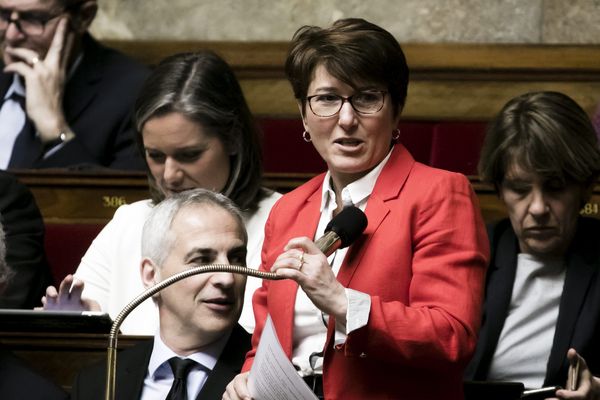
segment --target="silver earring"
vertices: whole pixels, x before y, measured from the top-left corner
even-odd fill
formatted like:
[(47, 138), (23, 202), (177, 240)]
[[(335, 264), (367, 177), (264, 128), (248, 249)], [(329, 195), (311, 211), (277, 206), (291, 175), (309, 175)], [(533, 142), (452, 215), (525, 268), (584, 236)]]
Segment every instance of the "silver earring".
[(311, 139), (310, 133), (305, 130), (302, 135), (303, 140), (308, 143), (309, 142), (311, 142), (312, 138)]
[(399, 128), (396, 128), (393, 132), (392, 138), (394, 142), (398, 141), (401, 135), (401, 132)]

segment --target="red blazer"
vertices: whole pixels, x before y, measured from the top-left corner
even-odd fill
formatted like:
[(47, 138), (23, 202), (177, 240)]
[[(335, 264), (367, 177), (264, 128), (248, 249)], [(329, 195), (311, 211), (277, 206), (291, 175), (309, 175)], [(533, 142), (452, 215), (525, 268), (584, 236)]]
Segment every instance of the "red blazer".
[[(417, 400), (462, 399), (462, 381), (463, 369), (474, 351), (479, 325), (485, 270), (489, 257), (489, 245), (476, 197), (464, 175), (431, 168), (416, 162), (403, 146), (397, 145), (378, 179), (366, 207), (368, 225), (363, 235), (349, 249), (337, 277), (344, 286), (369, 294), (372, 298), (368, 325), (349, 334), (344, 345), (333, 348), (334, 320), (330, 318), (324, 361), (324, 391), (326, 399), (376, 399), (385, 398)], [(285, 196), (273, 207), (266, 225), (261, 270), (268, 270), (289, 239), (300, 236), (314, 237), (320, 216), (321, 189), (324, 177), (323, 173)], [(279, 339), (287, 355), (291, 358), (293, 341), (293, 311), (298, 284), (291, 280), (267, 281), (254, 293), (253, 304), (257, 323), (252, 340), (253, 348), (248, 354), (243, 370), (250, 369), (267, 314), (271, 315)]]

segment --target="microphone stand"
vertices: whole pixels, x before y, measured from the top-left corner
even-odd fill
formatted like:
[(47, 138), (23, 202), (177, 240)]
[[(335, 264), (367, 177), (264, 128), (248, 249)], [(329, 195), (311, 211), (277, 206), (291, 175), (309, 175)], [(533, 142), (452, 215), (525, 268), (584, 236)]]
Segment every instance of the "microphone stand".
[(125, 318), (139, 305), (144, 301), (165, 288), (181, 280), (191, 276), (206, 273), (222, 272), (233, 273), (256, 277), (269, 280), (280, 280), (284, 278), (270, 272), (263, 272), (242, 266), (218, 264), (211, 265), (203, 265), (189, 269), (173, 275), (149, 288), (135, 298), (122, 309), (113, 322), (109, 335), (109, 344), (107, 350), (107, 362), (106, 385), (105, 400), (114, 400), (115, 394), (116, 359), (117, 353), (117, 341), (119, 329)]

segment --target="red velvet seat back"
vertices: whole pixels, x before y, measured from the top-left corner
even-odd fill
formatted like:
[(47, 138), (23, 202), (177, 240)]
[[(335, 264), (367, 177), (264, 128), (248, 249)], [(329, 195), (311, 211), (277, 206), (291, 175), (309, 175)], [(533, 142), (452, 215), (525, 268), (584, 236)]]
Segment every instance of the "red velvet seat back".
[(439, 168), (462, 173), (466, 175), (473, 175), (477, 174), (477, 166), (487, 124), (484, 122), (440, 122), (434, 128), (431, 149), (430, 165)]
[(45, 246), (46, 255), (52, 272), (53, 278), (55, 283), (59, 283), (67, 274), (74, 273), (79, 264), (82, 257), (85, 253), (93, 240), (104, 226), (103, 224), (58, 224), (46, 223)]

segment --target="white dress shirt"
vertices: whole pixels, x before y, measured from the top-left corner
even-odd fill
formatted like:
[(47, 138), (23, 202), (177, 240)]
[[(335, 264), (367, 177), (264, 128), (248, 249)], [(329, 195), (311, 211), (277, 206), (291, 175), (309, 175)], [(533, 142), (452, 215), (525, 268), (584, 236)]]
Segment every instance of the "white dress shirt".
[[(154, 337), (154, 343), (142, 392), (141, 400), (164, 400), (169, 392), (173, 383), (174, 377), (170, 366), (168, 360), (173, 357), (180, 357), (175, 353), (161, 340), (160, 333), (156, 333)], [(189, 372), (187, 378), (187, 389), (188, 399), (195, 399), (200, 392), (210, 373), (215, 366), (222, 351), (229, 338), (230, 333), (218, 341), (205, 348), (202, 352), (198, 352), (183, 358), (188, 358), (198, 362)]]
[[(303, 376), (322, 374), (322, 356), (314, 356), (311, 364), (311, 355), (323, 351), (326, 339), (328, 317), (315, 307), (303, 290), (299, 288), (296, 297), (294, 313), (294, 330), (292, 362)], [(336, 323), (336, 328), (334, 345), (345, 343), (347, 336), (351, 332), (367, 325), (370, 311), (371, 300), (369, 295), (358, 291), (346, 288), (347, 304), (346, 327)], [(343, 188), (341, 192), (343, 206), (353, 205), (364, 211), (371, 193), (380, 174), (391, 154), (391, 149), (387, 156), (372, 170), (366, 175)], [(329, 172), (325, 175), (322, 190), (321, 215), (314, 239), (322, 236), (328, 223), (332, 219), (333, 213), (337, 206), (335, 193), (331, 183), (331, 176)], [(327, 258), (336, 277), (347, 252), (347, 247), (336, 251)]]
[(9, 98), (15, 93), (25, 97), (25, 89), (20, 79), (18, 79), (18, 75), (14, 74), (13, 81), (11, 85), (7, 91), (0, 109), (0, 169), (6, 169), (10, 161), (14, 145), (17, 137), (25, 125), (26, 119), (25, 111), (15, 99)]

